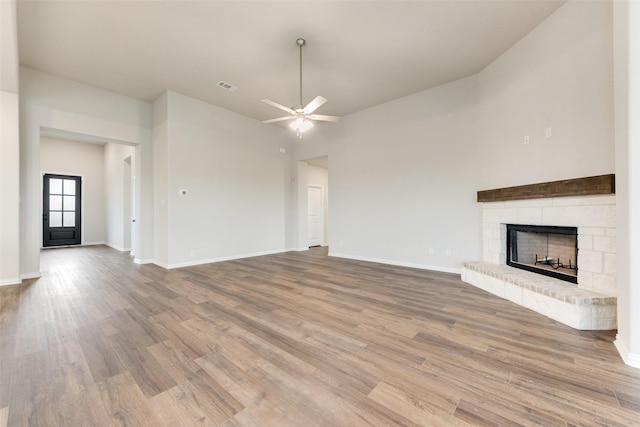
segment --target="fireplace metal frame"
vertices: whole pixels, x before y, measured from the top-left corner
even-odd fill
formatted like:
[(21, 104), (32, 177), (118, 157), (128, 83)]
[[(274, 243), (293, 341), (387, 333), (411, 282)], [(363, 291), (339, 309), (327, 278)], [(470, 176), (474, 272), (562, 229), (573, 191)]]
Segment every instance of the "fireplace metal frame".
[[(507, 229), (506, 236), (506, 261), (507, 265), (529, 271), (577, 284), (578, 282), (577, 274), (578, 270), (578, 262), (577, 227), (547, 226), (521, 225), (517, 224), (506, 224)], [(555, 270), (547, 270), (524, 264), (513, 262), (511, 256), (512, 231), (514, 232), (518, 231), (529, 232), (557, 234), (570, 235), (576, 236), (576, 244), (575, 248), (576, 258), (576, 276), (569, 275)]]

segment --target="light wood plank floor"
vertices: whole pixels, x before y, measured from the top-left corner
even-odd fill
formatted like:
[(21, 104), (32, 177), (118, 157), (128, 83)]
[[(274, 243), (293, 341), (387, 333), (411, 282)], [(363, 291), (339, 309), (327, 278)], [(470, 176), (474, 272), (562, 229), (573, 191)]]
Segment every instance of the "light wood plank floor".
[(0, 288), (0, 425), (18, 426), (197, 425), (249, 426), (379, 426), (396, 425), (457, 426), (466, 425), (621, 426), (640, 425), (640, 371), (624, 365), (613, 346), (614, 332), (579, 332), (461, 282), (458, 276), (326, 257), (326, 249), (266, 256), (167, 271), (152, 265), (134, 265), (129, 257), (104, 246), (47, 250), (42, 253), (42, 278), (17, 286)]

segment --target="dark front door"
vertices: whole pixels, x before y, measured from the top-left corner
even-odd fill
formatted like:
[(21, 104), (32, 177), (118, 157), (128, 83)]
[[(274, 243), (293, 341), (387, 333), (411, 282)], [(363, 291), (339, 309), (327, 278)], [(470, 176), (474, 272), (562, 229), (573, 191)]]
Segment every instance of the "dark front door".
[(43, 185), (43, 247), (51, 246), (74, 245), (81, 243), (81, 178), (76, 176), (45, 174)]

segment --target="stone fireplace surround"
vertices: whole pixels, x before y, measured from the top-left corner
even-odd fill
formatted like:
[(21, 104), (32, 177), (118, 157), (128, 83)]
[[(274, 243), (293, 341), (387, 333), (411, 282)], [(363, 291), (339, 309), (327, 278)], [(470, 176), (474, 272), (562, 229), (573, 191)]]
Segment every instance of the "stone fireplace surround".
[[(534, 199), (482, 202), (482, 230), (483, 260), (478, 262), (467, 262), (462, 264), (462, 280), (479, 288), (528, 308), (576, 329), (585, 330), (605, 330), (616, 329), (616, 249), (615, 194), (598, 194), (558, 197), (543, 197)], [(572, 226), (578, 228), (578, 285), (506, 266), (506, 224), (520, 224), (554, 226)]]

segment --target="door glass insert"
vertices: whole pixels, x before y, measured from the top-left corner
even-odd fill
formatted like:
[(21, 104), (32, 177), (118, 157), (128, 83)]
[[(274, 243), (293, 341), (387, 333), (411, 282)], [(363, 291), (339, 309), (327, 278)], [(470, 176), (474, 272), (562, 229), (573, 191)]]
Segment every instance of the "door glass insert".
[(49, 197), (50, 209), (54, 211), (62, 211), (62, 196), (58, 195), (50, 195)]
[(53, 179), (53, 178), (49, 180), (50, 185), (49, 183), (50, 194), (62, 194), (62, 179)]
[(75, 195), (75, 189), (76, 185), (75, 180), (65, 179), (64, 180), (64, 188), (63, 194), (68, 195)]
[(65, 212), (67, 211), (63, 212), (63, 227), (75, 227), (75, 212)]
[(64, 211), (75, 211), (75, 196), (69, 196), (65, 195), (64, 197), (63, 195), (64, 203)]
[(62, 212), (55, 212), (51, 211), (49, 215), (49, 226), (52, 227), (62, 227)]

